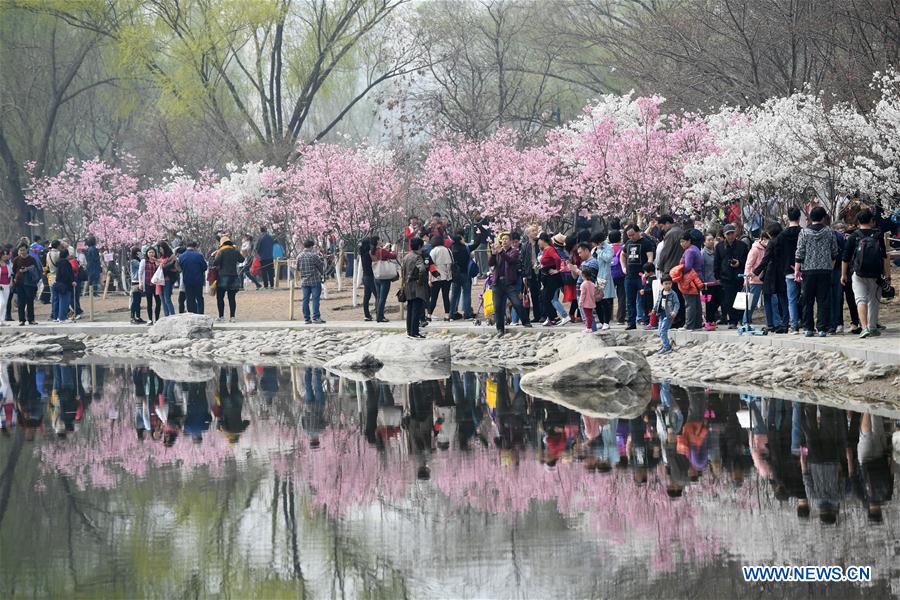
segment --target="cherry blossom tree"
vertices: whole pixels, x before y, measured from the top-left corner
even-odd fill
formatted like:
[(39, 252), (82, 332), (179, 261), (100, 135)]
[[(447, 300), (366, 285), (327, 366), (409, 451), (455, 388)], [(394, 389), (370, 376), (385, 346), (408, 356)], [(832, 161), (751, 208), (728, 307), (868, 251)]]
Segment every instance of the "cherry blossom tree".
[(116, 245), (130, 243), (140, 230), (140, 210), (137, 179), (117, 167), (113, 167), (98, 159), (80, 162), (71, 157), (57, 175), (34, 178), (28, 199), (33, 206), (43, 210), (60, 236), (68, 238), (73, 242), (84, 239), (89, 235), (95, 235), (103, 245)]

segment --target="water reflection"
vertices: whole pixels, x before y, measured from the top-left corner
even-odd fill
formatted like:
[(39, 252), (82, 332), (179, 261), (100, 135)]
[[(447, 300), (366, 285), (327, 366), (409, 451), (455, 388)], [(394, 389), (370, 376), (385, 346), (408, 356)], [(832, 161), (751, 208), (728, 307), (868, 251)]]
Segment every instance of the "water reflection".
[[(517, 372), (452, 372), (448, 378), (400, 385), (345, 380), (316, 367), (228, 366), (193, 371), (183, 382), (173, 379), (178, 369), (84, 364), (44, 365), (0, 364), (0, 464), (2, 468), (0, 524), (56, 520), (56, 498), (66, 498), (65, 512), (83, 516), (81, 533), (99, 556), (116, 556), (135, 540), (111, 533), (134, 530), (153, 540), (178, 528), (179, 555), (193, 548), (198, 555), (173, 571), (180, 576), (198, 569), (235, 593), (234, 583), (221, 574), (225, 557), (246, 552), (237, 566), (254, 586), (267, 579), (256, 570), (274, 569), (277, 579), (328, 588), (307, 570), (328, 558), (316, 528), (334, 528), (330, 540), (350, 556), (358, 548), (397, 567), (390, 574), (421, 593), (449, 577), (454, 565), (494, 566), (516, 559), (537, 572), (545, 568), (546, 556), (525, 551), (514, 540), (521, 535), (589, 574), (572, 595), (607, 595), (607, 579), (623, 578), (630, 593), (652, 592), (652, 580), (716, 569), (729, 582), (736, 578), (732, 557), (760, 562), (876, 564), (877, 585), (888, 586), (897, 558), (874, 551), (898, 540), (892, 502), (895, 481), (891, 442), (895, 421), (885, 415), (661, 383), (649, 389), (642, 410), (621, 404), (618, 411), (579, 410), (523, 392)], [(19, 554), (8, 550), (25, 538), (16, 524), (0, 528), (0, 562), (25, 568), (63, 538), (52, 526)], [(200, 543), (206, 493), (213, 522), (234, 531), (207, 548)], [(372, 589), (388, 575), (358, 566), (356, 590)], [(491, 582), (457, 595), (515, 595), (503, 584)], [(429, 535), (467, 549), (447, 556)], [(141, 562), (116, 566), (137, 582)], [(546, 588), (517, 587), (551, 592), (558, 574), (550, 574)], [(473, 515), (492, 517), (473, 529)], [(45, 573), (44, 585), (60, 593), (72, 587), (53, 587)], [(11, 583), (3, 582), (0, 595), (12, 595)], [(635, 560), (644, 562), (644, 571), (633, 572)], [(734, 539), (738, 524), (744, 539)]]

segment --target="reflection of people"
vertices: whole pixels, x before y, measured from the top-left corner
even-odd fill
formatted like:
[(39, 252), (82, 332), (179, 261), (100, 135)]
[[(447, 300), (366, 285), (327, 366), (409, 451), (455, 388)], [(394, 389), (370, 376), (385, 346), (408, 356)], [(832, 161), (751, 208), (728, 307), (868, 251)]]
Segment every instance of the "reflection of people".
[(860, 476), (863, 484), (862, 489), (870, 521), (879, 523), (883, 521), (882, 510), (882, 505), (892, 499), (894, 479), (892, 469), (892, 461), (888, 437), (885, 430), (884, 417), (873, 415), (866, 413), (861, 416), (859, 439), (857, 446), (857, 456), (860, 466)]
[(843, 483), (844, 477), (841, 465), (841, 460), (847, 450), (847, 423), (844, 411), (831, 407), (806, 404), (801, 409), (801, 426), (806, 442), (806, 453), (801, 453), (801, 464), (805, 489), (810, 503), (819, 510), (820, 519), (823, 523), (832, 524), (836, 521), (843, 493)]
[(239, 385), (240, 379), (236, 367), (222, 367), (219, 372), (218, 391), (216, 398), (216, 407), (215, 412), (218, 419), (216, 428), (224, 433), (229, 443), (234, 443), (238, 440), (240, 435), (249, 425), (250, 421), (242, 418), (242, 412), (244, 397)]
[(301, 424), (309, 437), (309, 447), (314, 449), (320, 446), (320, 437), (325, 428), (325, 413), (326, 401), (323, 383), (324, 371), (320, 368), (307, 367), (304, 373), (305, 395), (304, 411), (301, 420)]
[(15, 369), (16, 380), (18, 385), (16, 392), (16, 407), (19, 412), (18, 419), (24, 429), (26, 441), (34, 441), (36, 429), (41, 426), (45, 407), (44, 396), (39, 390), (38, 383), (38, 375), (41, 371), (42, 367), (30, 364), (16, 364)]
[(432, 400), (440, 395), (440, 390), (436, 381), (415, 382), (409, 385), (409, 400), (408, 413), (403, 422), (408, 432), (409, 448), (415, 458), (417, 466), (417, 478), (424, 480), (430, 478), (430, 469), (428, 465), (428, 459), (431, 453), (434, 428)]
[(185, 434), (190, 435), (194, 443), (202, 443), (202, 434), (208, 431), (212, 419), (207, 398), (206, 382), (193, 382), (182, 384), (185, 389), (187, 397), (187, 403), (184, 424), (184, 430)]
[(132, 373), (132, 379), (134, 386), (134, 401), (135, 411), (134, 422), (137, 439), (143, 441), (147, 431), (151, 430), (150, 408), (147, 395), (146, 385), (148, 368), (144, 367), (135, 367)]

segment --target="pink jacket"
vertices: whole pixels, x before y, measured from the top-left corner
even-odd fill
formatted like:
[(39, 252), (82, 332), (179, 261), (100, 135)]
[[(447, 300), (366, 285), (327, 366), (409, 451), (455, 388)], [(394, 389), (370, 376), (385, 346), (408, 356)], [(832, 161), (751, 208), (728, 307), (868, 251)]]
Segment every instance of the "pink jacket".
[(583, 308), (590, 309), (596, 308), (595, 292), (596, 288), (596, 284), (585, 279), (581, 284), (580, 289), (579, 302), (579, 306)]
[(745, 268), (745, 272), (749, 284), (761, 284), (763, 283), (761, 279), (753, 273), (756, 268), (761, 262), (765, 254), (766, 246), (761, 243), (758, 239), (754, 243), (748, 254)]

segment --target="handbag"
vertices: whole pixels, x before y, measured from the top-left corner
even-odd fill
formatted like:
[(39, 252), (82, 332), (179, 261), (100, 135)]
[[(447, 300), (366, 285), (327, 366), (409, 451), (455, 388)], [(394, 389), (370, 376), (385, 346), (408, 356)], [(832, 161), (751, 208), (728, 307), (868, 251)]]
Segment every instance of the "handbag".
[(752, 293), (742, 291), (737, 293), (732, 308), (736, 310), (744, 311), (749, 309), (752, 303)]
[(207, 271), (206, 276), (206, 281), (210, 283), (217, 281), (218, 275), (219, 267), (215, 266), (210, 266)]
[(396, 281), (399, 277), (400, 268), (398, 262), (391, 260), (381, 260), (373, 262), (373, 273), (376, 280), (385, 280)]
[(158, 266), (154, 274), (151, 278), (151, 283), (155, 285), (165, 285), (165, 279), (163, 266)]
[(400, 287), (396, 293), (396, 297), (399, 303), (403, 303), (407, 302), (407, 298), (406, 294), (405, 289), (404, 287)]
[(262, 270), (261, 261), (258, 255), (256, 255), (251, 263), (250, 270), (250, 274), (255, 277), (258, 277), (261, 273)]

